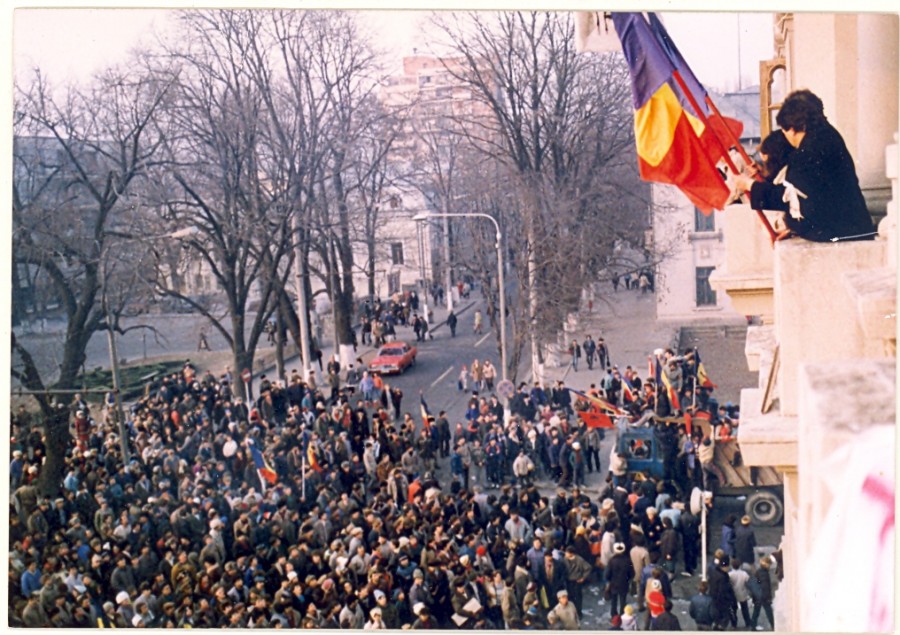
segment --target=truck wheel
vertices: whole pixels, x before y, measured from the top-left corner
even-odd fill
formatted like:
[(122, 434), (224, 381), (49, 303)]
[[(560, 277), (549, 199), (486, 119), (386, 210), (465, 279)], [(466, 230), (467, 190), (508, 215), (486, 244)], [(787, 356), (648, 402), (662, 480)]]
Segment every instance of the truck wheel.
[(750, 496), (745, 505), (745, 513), (750, 516), (754, 524), (764, 526), (775, 526), (782, 520), (783, 514), (783, 503), (774, 493), (767, 491), (760, 491)]

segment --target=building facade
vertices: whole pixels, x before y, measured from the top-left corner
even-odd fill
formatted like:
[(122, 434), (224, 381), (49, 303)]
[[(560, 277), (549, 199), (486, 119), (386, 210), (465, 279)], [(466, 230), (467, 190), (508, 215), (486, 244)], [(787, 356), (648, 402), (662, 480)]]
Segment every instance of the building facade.
[(724, 216), (725, 265), (712, 276), (712, 287), (729, 296), (738, 312), (759, 317), (761, 325), (749, 328), (746, 350), (749, 368), (759, 371), (760, 384), (742, 390), (739, 440), (746, 465), (775, 466), (784, 477), (785, 523), (783, 544), (784, 578), (775, 600), (777, 631), (894, 631), (894, 520), (895, 496), (897, 203), (898, 145), (898, 15), (870, 14), (783, 14), (776, 14), (773, 31), (777, 58), (761, 62), (763, 129), (779, 104), (771, 96), (806, 87), (822, 98), (829, 121), (841, 132), (853, 157), (870, 212), (879, 222), (877, 240), (826, 244), (793, 239), (772, 245), (751, 210)]

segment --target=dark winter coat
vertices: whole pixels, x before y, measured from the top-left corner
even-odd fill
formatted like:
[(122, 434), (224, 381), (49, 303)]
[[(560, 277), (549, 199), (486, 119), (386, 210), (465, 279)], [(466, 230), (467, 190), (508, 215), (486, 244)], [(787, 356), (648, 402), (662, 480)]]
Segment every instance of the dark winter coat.
[(702, 625), (711, 626), (715, 620), (715, 611), (713, 599), (707, 594), (701, 594), (699, 593), (691, 597), (690, 602), (689, 613), (690, 617), (694, 620), (697, 625)]
[[(811, 241), (827, 242), (834, 238), (857, 236), (874, 232), (874, 226), (861, 191), (853, 160), (841, 136), (827, 121), (818, 126), (808, 128), (800, 145), (789, 157), (785, 179), (806, 196), (799, 199), (802, 219), (795, 219), (789, 213), (785, 215), (785, 224), (796, 234)], [(751, 204), (754, 209), (768, 209), (788, 211), (788, 204), (782, 201), (785, 187), (767, 182), (754, 182), (751, 192)]]
[(613, 556), (607, 565), (605, 576), (612, 593), (624, 594), (628, 592), (630, 583), (633, 577), (633, 568), (630, 557), (627, 553), (621, 553)]
[(749, 526), (741, 524), (736, 526), (734, 530), (734, 543), (735, 557), (739, 559), (743, 563), (753, 564), (755, 561), (754, 547), (757, 545), (753, 529)]
[(735, 607), (737, 602), (728, 574), (719, 567), (715, 567), (710, 571), (709, 578), (709, 593), (714, 603), (717, 613), (717, 619), (720, 619)]
[(680, 623), (677, 617), (668, 610), (657, 616), (654, 622), (652, 622), (650, 630), (657, 631), (682, 631)]

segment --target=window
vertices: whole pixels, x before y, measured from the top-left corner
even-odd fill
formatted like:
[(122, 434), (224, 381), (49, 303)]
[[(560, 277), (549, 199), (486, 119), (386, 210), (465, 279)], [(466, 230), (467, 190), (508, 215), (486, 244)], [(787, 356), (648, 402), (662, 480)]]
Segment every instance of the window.
[(391, 256), (393, 265), (400, 265), (404, 264), (403, 244), (399, 242), (397, 243), (391, 243)]
[(708, 216), (695, 207), (695, 232), (715, 232), (715, 219), (714, 212), (710, 213)]
[(709, 284), (709, 277), (716, 267), (698, 267), (696, 270), (696, 304), (698, 307), (703, 306), (716, 306), (716, 294)]

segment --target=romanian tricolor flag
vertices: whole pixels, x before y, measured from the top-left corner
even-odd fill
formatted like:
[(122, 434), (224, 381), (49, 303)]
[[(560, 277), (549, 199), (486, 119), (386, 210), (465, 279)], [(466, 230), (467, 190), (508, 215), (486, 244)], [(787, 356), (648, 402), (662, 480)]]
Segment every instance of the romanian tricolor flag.
[(431, 413), (427, 403), (424, 398), (424, 394), (420, 393), (420, 408), (422, 420), (423, 428), (429, 431), (435, 418)]
[(320, 464), (313, 443), (309, 442), (307, 446), (307, 459), (309, 464), (312, 469), (318, 473), (322, 473), (324, 470)]
[(584, 422), (588, 427), (592, 428), (596, 427), (614, 429), (615, 425), (609, 415), (619, 416), (628, 414), (606, 400), (592, 396), (571, 388), (566, 388), (571, 392), (581, 399), (590, 404), (590, 408), (586, 410), (580, 410), (576, 409), (576, 413)]
[(622, 383), (623, 395), (623, 402), (632, 403), (636, 400), (629, 381), (623, 379)]
[[(716, 166), (727, 151), (726, 145), (716, 141), (713, 127), (702, 123), (707, 113), (697, 113), (673, 75), (677, 70), (699, 108), (707, 108), (696, 100), (705, 98), (706, 92), (693, 75), (655, 15), (651, 14), (652, 27), (642, 13), (613, 13), (612, 17), (630, 71), (635, 122), (634, 127), (640, 174), (644, 180), (675, 185), (704, 213), (723, 208), (729, 197), (729, 190)], [(727, 126), (735, 130), (740, 134), (740, 123), (729, 119)], [(716, 128), (726, 125), (720, 122)]]
[(681, 410), (680, 401), (677, 392), (668, 377), (664, 370), (662, 370), (658, 361), (659, 376), (662, 384), (665, 386), (671, 408), (674, 410)]
[(697, 384), (701, 387), (707, 388), (711, 390), (717, 387), (710, 379), (701, 360), (698, 349), (694, 348), (694, 354), (695, 368)]
[(277, 474), (269, 465), (260, 451), (252, 438), (247, 441), (254, 463), (257, 469), (263, 489), (265, 489), (266, 482), (273, 485), (277, 482)]

